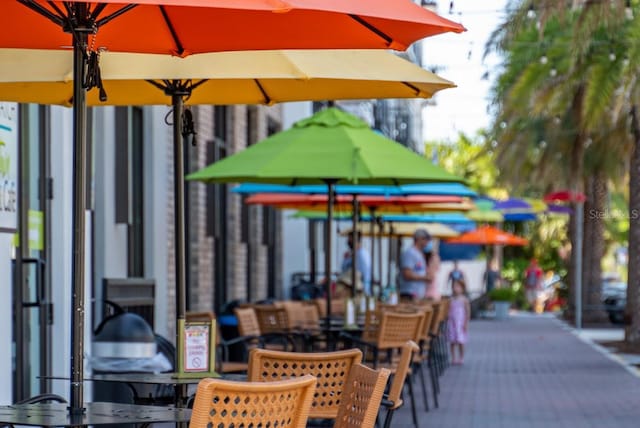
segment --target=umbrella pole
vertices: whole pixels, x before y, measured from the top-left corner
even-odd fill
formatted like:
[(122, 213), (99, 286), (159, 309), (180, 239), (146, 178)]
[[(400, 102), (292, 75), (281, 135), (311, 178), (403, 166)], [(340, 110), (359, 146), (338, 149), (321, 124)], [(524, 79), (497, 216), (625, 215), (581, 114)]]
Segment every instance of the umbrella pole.
[[(181, 339), (182, 337), (181, 330), (184, 324), (186, 309), (186, 269), (185, 230), (184, 211), (185, 213), (184, 158), (183, 141), (181, 133), (182, 127), (182, 115), (184, 106), (182, 94), (177, 92), (172, 94), (173, 115), (174, 117), (173, 124), (173, 144), (174, 166), (174, 205), (175, 251), (175, 275), (176, 281), (175, 285), (176, 313), (176, 349), (179, 351), (182, 347)], [(178, 359), (182, 358), (182, 353), (178, 351)], [(178, 367), (182, 366), (178, 363)]]
[(387, 282), (386, 286), (389, 287), (391, 286), (391, 267), (393, 251), (393, 240), (395, 239), (392, 232), (393, 232), (393, 228), (392, 225), (389, 229), (388, 244), (388, 259), (387, 278)]
[[(85, 304), (85, 220), (86, 196), (86, 92), (83, 86), (85, 62), (85, 54), (84, 50), (87, 45), (88, 36), (86, 32), (78, 31), (74, 40), (73, 119), (74, 132), (73, 137), (73, 218), (72, 269), (73, 275), (72, 298), (71, 339), (71, 358), (70, 365), (71, 373), (69, 414), (76, 415), (84, 413), (83, 380), (84, 328)], [(88, 5), (77, 4), (79, 16), (86, 16), (83, 12)]]
[[(357, 267), (357, 249), (358, 239), (357, 241), (358, 233), (358, 203), (357, 196), (354, 194), (352, 197), (352, 230), (351, 267), (351, 295), (353, 299), (356, 295)], [(364, 278), (362, 278), (363, 282), (363, 289), (364, 287)]]
[[(375, 226), (375, 215), (376, 207), (370, 207), (370, 225), (371, 247), (371, 282), (370, 291), (371, 295), (374, 295), (373, 290), (373, 286), (375, 274), (375, 264), (373, 261), (375, 257), (376, 251), (375, 253), (376, 247), (375, 243), (376, 239)], [(377, 250), (380, 251), (380, 248)]]
[(383, 224), (381, 218), (376, 218), (376, 223), (378, 223), (378, 234), (377, 238), (378, 244), (377, 246), (378, 250), (378, 277), (380, 282), (379, 286), (381, 291), (382, 289), (383, 267), (382, 244)]
[(333, 220), (334, 198), (334, 188), (335, 180), (325, 180), (328, 189), (327, 218), (325, 226), (325, 275), (326, 297), (326, 318), (325, 323), (327, 334), (329, 333), (331, 324), (330, 320), (331, 316), (331, 273), (332, 265), (331, 261), (332, 245), (332, 232)]

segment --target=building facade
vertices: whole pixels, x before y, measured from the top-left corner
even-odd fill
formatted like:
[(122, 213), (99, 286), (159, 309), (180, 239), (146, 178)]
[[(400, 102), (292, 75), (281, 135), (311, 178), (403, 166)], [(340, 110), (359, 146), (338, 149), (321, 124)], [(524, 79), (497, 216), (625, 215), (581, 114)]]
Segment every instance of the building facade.
[[(89, 115), (88, 181), (86, 299), (85, 353), (90, 356), (92, 332), (110, 311), (110, 300), (142, 314), (159, 334), (173, 341), (175, 333), (175, 298), (173, 180), (172, 117), (168, 106), (148, 107), (103, 107), (91, 109)], [(11, 299), (0, 300), (0, 321), (9, 328), (0, 333), (0, 345), (15, 352), (0, 355), (0, 371), (7, 381), (0, 384), (0, 403), (5, 404), (46, 391), (67, 396), (68, 382), (41, 379), (47, 375), (68, 376), (70, 347), (72, 174), (72, 113), (66, 108), (2, 103), (2, 107), (14, 110), (13, 121), (17, 145), (15, 165), (19, 164), (16, 193), (17, 207), (15, 228), (0, 228), (0, 276)], [(231, 299), (256, 300), (281, 296), (281, 216), (274, 210), (255, 207), (245, 208), (240, 196), (231, 191), (232, 185), (187, 183), (188, 311), (220, 311)], [(192, 109), (197, 141), (187, 149), (187, 171), (192, 171), (230, 155), (282, 128), (281, 107), (234, 106), (230, 107), (199, 106)]]

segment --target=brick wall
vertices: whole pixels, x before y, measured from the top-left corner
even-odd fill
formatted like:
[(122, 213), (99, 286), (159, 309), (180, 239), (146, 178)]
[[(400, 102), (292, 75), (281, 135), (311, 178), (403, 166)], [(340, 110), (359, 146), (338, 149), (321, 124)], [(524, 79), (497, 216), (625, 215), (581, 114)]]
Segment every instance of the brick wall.
[[(262, 240), (262, 207), (249, 207), (249, 245), (241, 240), (241, 196), (229, 192), (226, 230), (228, 239), (227, 248), (227, 300), (247, 299), (247, 274), (251, 277), (252, 289), (252, 301), (267, 298), (267, 249)], [(188, 230), (187, 243), (190, 253), (190, 262), (188, 291), (189, 311), (209, 311), (214, 309), (215, 252), (213, 238), (207, 235), (207, 223), (208, 219), (206, 185), (202, 183), (190, 183), (188, 193)], [(228, 125), (227, 146), (229, 155), (246, 148), (248, 139), (259, 141), (267, 136), (268, 117), (277, 123), (281, 123), (281, 109), (277, 107), (247, 106), (228, 106)], [(188, 147), (188, 156), (191, 172), (204, 167), (207, 161), (207, 143), (214, 139), (214, 106), (198, 106), (193, 109), (196, 122), (197, 138), (198, 144), (194, 147)], [(167, 221), (169, 246), (167, 265), (168, 275), (167, 295), (169, 300), (168, 309), (171, 313), (175, 313), (175, 292), (174, 245), (175, 239), (173, 223), (173, 178), (172, 174), (173, 154), (170, 142), (167, 146), (171, 172), (167, 178), (169, 191), (167, 195), (168, 213)], [(276, 281), (278, 289), (281, 282), (281, 238), (276, 239)], [(169, 316), (169, 331), (174, 332), (174, 316)], [(251, 116), (254, 123), (248, 124), (248, 108), (255, 109)], [(252, 258), (251, 265), (251, 272), (247, 272), (247, 255)], [(281, 218), (278, 213), (276, 230), (279, 235)], [(171, 142), (171, 129), (168, 128), (168, 141)]]

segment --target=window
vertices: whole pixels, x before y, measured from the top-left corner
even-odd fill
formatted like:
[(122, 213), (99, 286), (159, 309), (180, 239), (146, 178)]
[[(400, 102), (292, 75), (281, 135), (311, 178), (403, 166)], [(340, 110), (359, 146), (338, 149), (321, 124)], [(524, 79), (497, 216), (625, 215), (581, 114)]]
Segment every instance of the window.
[(117, 107), (115, 114), (116, 129), (115, 134), (115, 198), (114, 202), (115, 210), (115, 223), (120, 224), (126, 224), (128, 228), (128, 277), (144, 277), (144, 231), (143, 227), (144, 207), (143, 134), (143, 110), (139, 107)]

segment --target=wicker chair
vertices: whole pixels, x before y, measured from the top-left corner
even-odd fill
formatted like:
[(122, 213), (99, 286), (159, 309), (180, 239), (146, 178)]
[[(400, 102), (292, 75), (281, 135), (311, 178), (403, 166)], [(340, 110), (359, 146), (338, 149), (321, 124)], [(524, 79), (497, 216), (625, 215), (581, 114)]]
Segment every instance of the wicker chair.
[[(410, 314), (404, 313), (382, 312), (380, 316), (380, 320), (377, 332), (372, 333), (374, 337), (363, 334), (363, 338), (358, 338), (345, 332), (342, 336), (356, 346), (362, 347), (364, 351), (371, 351), (372, 355), (372, 364), (375, 369), (380, 361), (380, 357), (386, 357), (385, 361), (389, 362), (393, 361), (393, 354), (394, 350), (399, 350), (408, 341), (419, 341), (424, 314), (420, 312)], [(381, 350), (386, 355), (380, 355)]]
[(327, 419), (336, 419), (345, 383), (351, 369), (356, 364), (361, 363), (362, 353), (358, 349), (321, 353), (305, 353), (283, 352), (259, 349), (255, 349), (250, 352), (247, 380), (252, 381), (270, 381), (310, 374), (317, 377), (317, 386), (310, 414), (310, 418)]
[(405, 384), (409, 387), (409, 397), (411, 401), (413, 422), (416, 428), (419, 426), (417, 416), (410, 369), (414, 354), (417, 354), (420, 349), (418, 345), (413, 341), (409, 341), (403, 346), (399, 359), (390, 370), (393, 375), (393, 379), (388, 393), (382, 403), (387, 407), (387, 412), (385, 417), (384, 428), (390, 428), (394, 411), (403, 406), (402, 391)]
[(297, 346), (295, 339), (300, 335), (290, 327), (291, 323), (286, 308), (280, 303), (277, 305), (253, 305), (252, 307), (255, 313), (261, 334), (261, 336), (265, 343), (265, 347), (287, 351), (292, 351), (296, 350)]
[(356, 364), (351, 368), (348, 379), (342, 394), (342, 398), (334, 426), (334, 428), (373, 428), (375, 425), (382, 398), (390, 372), (386, 369), (373, 370), (361, 364)]
[(431, 331), (434, 320), (434, 310), (432, 305), (419, 307), (423, 312), (425, 316), (421, 330), (421, 335), (419, 339), (420, 352), (414, 354), (412, 366), (415, 372), (419, 375), (422, 387), (425, 410), (429, 411), (428, 395), (423, 367), (427, 365), (430, 375), (432, 390), (434, 397), (434, 405), (438, 408), (437, 396), (438, 384), (437, 386), (438, 379), (434, 364), (428, 359), (432, 354), (430, 350), (432, 341)]
[[(257, 338), (249, 348), (253, 348), (257, 347), (283, 350), (294, 347), (292, 341), (284, 334), (271, 332), (274, 328), (268, 328), (269, 331), (263, 331), (256, 309), (257, 305), (252, 307), (235, 308), (234, 313), (238, 321), (238, 329), (240, 336), (256, 337)], [(273, 306), (260, 305), (270, 308)]]
[(283, 428), (302, 428), (306, 426), (315, 389), (316, 379), (312, 376), (304, 376), (299, 378), (274, 382), (237, 382), (206, 378), (199, 382), (197, 390), (190, 424), (190, 428), (203, 428), (212, 427), (221, 428), (247, 426), (275, 426)]

